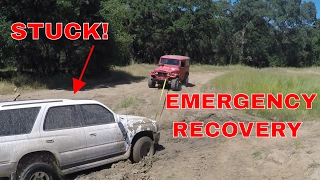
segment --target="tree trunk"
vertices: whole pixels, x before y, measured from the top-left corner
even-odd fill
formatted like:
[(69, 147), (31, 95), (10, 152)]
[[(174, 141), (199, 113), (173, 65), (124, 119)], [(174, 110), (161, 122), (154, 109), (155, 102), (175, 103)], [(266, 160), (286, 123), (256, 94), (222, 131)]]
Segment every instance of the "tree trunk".
[(243, 63), (244, 49), (245, 40), (245, 36), (246, 30), (244, 26), (241, 32), (241, 45), (240, 49), (241, 47), (240, 52), (240, 56), (239, 57), (240, 63)]

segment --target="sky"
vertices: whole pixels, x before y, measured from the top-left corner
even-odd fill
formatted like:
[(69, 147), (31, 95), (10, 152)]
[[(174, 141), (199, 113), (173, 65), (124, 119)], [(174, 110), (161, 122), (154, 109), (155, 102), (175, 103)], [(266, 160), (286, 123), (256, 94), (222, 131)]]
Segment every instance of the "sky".
[(314, 2), (316, 6), (317, 12), (317, 18), (320, 18), (320, 1), (318, 0), (314, 0), (311, 2)]
[[(307, 0), (305, 1), (310, 1), (315, 3), (316, 7), (317, 13), (316, 17), (317, 15), (317, 18), (320, 18), (320, 1), (318, 0)], [(236, 0), (231, 0), (233, 2)]]

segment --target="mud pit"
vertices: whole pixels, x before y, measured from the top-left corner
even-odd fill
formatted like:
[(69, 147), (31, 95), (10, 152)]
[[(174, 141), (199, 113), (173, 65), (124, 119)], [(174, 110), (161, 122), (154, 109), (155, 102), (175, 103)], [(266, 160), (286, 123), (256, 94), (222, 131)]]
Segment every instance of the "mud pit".
[[(308, 179), (320, 179), (320, 123), (316, 122), (307, 122), (303, 123), (296, 139), (288, 138), (283, 139), (279, 138), (273, 139), (258, 139), (254, 137), (245, 140), (239, 133), (236, 138), (228, 139), (224, 137), (220, 137), (213, 139), (206, 138), (196, 139), (172, 139), (172, 121), (202, 121), (206, 122), (213, 121), (221, 122), (232, 121), (236, 122), (241, 121), (261, 121), (261, 119), (245, 115), (241, 112), (226, 110), (168, 110), (164, 109), (162, 113), (160, 110), (157, 120), (160, 122), (161, 136), (155, 157), (146, 159), (137, 164), (132, 164), (128, 161), (124, 161), (74, 174), (67, 176), (67, 179), (88, 180), (101, 180), (105, 179), (120, 180), (128, 180), (140, 179), (151, 180), (174, 179), (185, 179), (196, 180), (200, 179), (209, 180), (222, 180), (245, 179), (249, 180), (262, 179), (282, 180), (285, 179), (295, 180)], [(161, 90), (157, 89), (149, 89), (146, 81), (129, 84), (119, 85), (114, 87), (93, 89), (94, 90), (81, 91), (74, 95), (72, 91), (56, 90), (46, 90), (34, 92), (22, 93), (18, 100), (28, 99), (57, 98), (92, 99), (97, 100), (114, 109), (116, 113), (144, 116), (154, 118)], [(181, 93), (199, 93), (201, 85), (220, 74), (216, 73), (191, 73), (189, 82), (193, 83), (193, 87), (182, 87)], [(134, 103), (130, 107), (122, 108), (118, 104), (126, 98), (134, 98)], [(1, 100), (7, 100), (11, 96), (0, 96)], [(165, 91), (165, 93), (171, 93), (171, 91)], [(162, 101), (161, 106), (164, 102), (164, 97)]]

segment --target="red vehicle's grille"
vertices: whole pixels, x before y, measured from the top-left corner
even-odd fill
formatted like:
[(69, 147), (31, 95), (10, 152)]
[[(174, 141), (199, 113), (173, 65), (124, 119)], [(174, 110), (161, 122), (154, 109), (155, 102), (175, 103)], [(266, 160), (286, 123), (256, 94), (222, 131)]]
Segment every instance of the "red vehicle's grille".
[(167, 75), (168, 73), (161, 72), (157, 72), (156, 75), (158, 76), (167, 77)]

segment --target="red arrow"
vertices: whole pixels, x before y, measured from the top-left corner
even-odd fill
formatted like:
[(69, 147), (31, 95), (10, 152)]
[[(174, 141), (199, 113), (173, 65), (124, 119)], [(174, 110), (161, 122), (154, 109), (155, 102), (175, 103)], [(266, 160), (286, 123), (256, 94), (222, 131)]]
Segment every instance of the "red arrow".
[(94, 48), (94, 45), (92, 45), (92, 46), (86, 61), (84, 67), (82, 71), (79, 79), (73, 78), (72, 77), (73, 85), (73, 89), (75, 95), (86, 83), (82, 81), (82, 78), (83, 76), (89, 61)]

